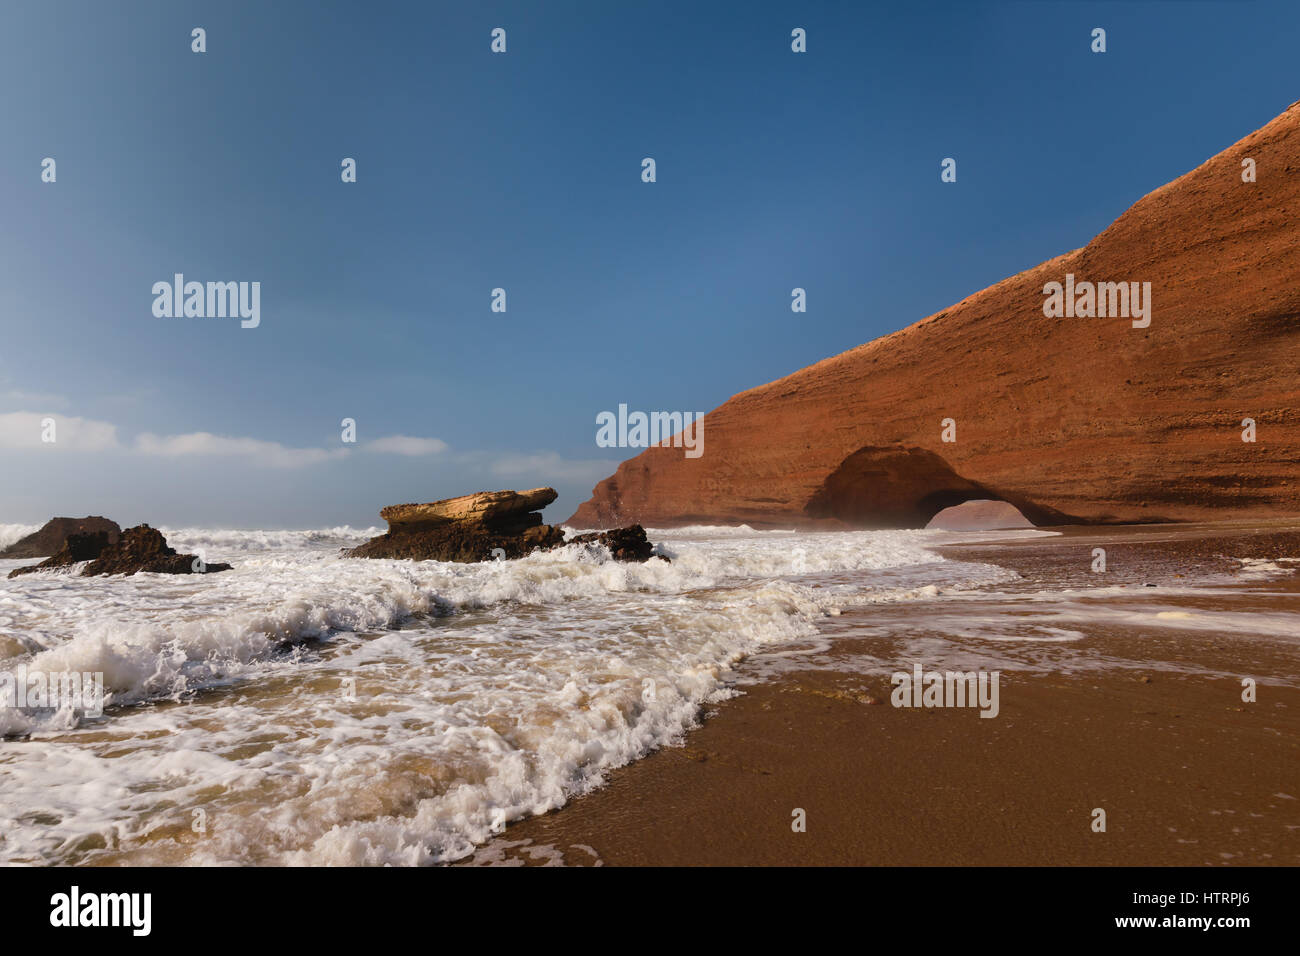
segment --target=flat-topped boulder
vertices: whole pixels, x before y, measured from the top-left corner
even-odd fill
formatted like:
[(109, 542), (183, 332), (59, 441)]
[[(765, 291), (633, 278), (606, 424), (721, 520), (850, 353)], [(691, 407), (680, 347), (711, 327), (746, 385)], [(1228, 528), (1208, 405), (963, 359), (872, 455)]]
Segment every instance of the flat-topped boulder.
[(541, 487), (520, 492), (511, 490), (480, 492), (427, 503), (394, 505), (383, 508), (380, 513), (391, 531), (434, 528), (454, 522), (470, 522), (493, 526), (521, 524), (526, 527), (541, 524), (541, 515), (537, 514), (534, 519), (526, 517), (532, 512), (539, 512), (558, 498), (557, 492), (551, 487)]
[(102, 533), (106, 535), (109, 543), (115, 543), (121, 535), (121, 528), (116, 522), (101, 516), (87, 516), (83, 518), (54, 517), (37, 531), (22, 538), (0, 551), (0, 559), (23, 559), (52, 556), (60, 552), (71, 535)]
[[(480, 492), (423, 504), (407, 504), (384, 507), (380, 513), (390, 526), (388, 532), (344, 553), (349, 557), (448, 561), (465, 563), (519, 558), (539, 550), (549, 550), (566, 544), (563, 529), (542, 523), (541, 509), (557, 499), (557, 492), (548, 486), (520, 492), (511, 490)], [(638, 527), (579, 536), (574, 543), (604, 545), (615, 560), (646, 561), (652, 554), (652, 545), (646, 540), (644, 530)]]

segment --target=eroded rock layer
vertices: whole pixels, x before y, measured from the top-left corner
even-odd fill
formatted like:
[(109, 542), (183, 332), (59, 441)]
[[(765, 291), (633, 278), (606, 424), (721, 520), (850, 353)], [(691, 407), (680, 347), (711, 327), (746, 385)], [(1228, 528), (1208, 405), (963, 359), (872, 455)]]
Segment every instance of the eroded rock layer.
[(476, 493), (429, 503), (393, 505), (381, 509), (381, 516), (393, 531), (406, 528), (426, 528), (442, 526), (459, 521), (499, 526), (523, 523), (526, 527), (541, 523), (540, 511), (556, 499), (557, 493), (553, 488), (542, 487), (521, 492), (509, 490)]

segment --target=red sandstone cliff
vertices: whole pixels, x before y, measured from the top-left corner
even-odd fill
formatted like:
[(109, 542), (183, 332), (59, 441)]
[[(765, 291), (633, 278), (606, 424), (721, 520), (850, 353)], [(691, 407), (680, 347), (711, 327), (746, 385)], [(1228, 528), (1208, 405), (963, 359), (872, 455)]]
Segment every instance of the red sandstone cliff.
[[(746, 522), (758, 526), (798, 526), (829, 520), (864, 526), (920, 526), (939, 509), (975, 496), (1005, 498), (1038, 523), (1072, 520), (1099, 521), (1187, 520), (1300, 513), (1300, 108), (1299, 104), (1192, 171), (1141, 199), (1087, 246), (1004, 280), (914, 325), (734, 397), (704, 417), (704, 456), (689, 460), (679, 448), (652, 448), (619, 466), (567, 522), (578, 527)], [(1045, 318), (1043, 286), (1068, 274), (1080, 281), (1150, 281), (1154, 311), (1149, 328), (1133, 328), (1128, 318)], [(956, 419), (956, 443), (941, 442), (941, 420)], [(1242, 183), (1242, 158), (1255, 159), (1257, 182)], [(1257, 421), (1257, 442), (1241, 441), (1243, 418)]]

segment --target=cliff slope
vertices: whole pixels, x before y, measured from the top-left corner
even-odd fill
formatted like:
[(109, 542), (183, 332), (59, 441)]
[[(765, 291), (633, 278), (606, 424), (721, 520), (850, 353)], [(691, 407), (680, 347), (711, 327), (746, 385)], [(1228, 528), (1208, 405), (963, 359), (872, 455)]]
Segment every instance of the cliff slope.
[[(704, 417), (704, 455), (689, 460), (680, 448), (651, 448), (620, 465), (567, 522), (577, 527), (746, 522), (756, 526), (921, 526), (935, 512), (969, 498), (1002, 498), (1037, 522), (1181, 520), (1300, 513), (1300, 108), (1299, 104), (1190, 172), (1139, 200), (1087, 246), (1020, 273), (899, 331), (734, 397)], [(1077, 282), (1151, 282), (1150, 327), (1135, 329), (1129, 317), (1044, 317), (1044, 286), (1071, 273)], [(1257, 422), (1257, 442), (1242, 442), (1242, 419)], [(1257, 182), (1242, 182), (1242, 159), (1255, 159)], [(955, 420), (955, 442), (941, 441), (943, 419)]]

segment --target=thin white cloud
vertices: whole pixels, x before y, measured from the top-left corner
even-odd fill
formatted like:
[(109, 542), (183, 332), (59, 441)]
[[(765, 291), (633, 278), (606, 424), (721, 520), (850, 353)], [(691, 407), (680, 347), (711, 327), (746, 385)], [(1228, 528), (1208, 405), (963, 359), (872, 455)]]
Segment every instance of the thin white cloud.
[(43, 407), (67, 407), (68, 399), (64, 396), (52, 393), (42, 393), (13, 389), (0, 391), (0, 404), (24, 408)]
[(0, 448), (15, 449), (35, 449), (87, 451), (101, 451), (118, 447), (116, 427), (109, 423), (78, 417), (25, 411), (21, 412), (0, 413)]
[(506, 479), (522, 479), (525, 484), (531, 481), (535, 485), (564, 481), (577, 483), (588, 482), (594, 484), (613, 473), (619, 465), (617, 461), (585, 459), (566, 459), (554, 452), (541, 452), (530, 454), (505, 455), (490, 461), (489, 472), (494, 476)]
[(136, 437), (134, 449), (141, 454), (170, 457), (207, 456), (242, 457), (258, 464), (276, 468), (294, 468), (317, 464), (345, 457), (349, 454), (349, 449), (291, 448), (276, 442), (257, 439), (220, 436), (205, 432), (195, 432), (181, 435), (161, 436), (146, 432)]
[[(347, 447), (323, 448), (294, 448), (274, 441), (201, 432), (167, 435), (143, 432), (128, 444), (118, 440), (117, 427), (107, 422), (50, 413), (14, 412), (0, 414), (0, 449), (23, 449), (56, 448), (80, 451), (119, 451), (131, 454), (168, 458), (207, 457), (239, 458), (258, 466), (287, 469), (318, 465), (348, 457), (354, 449)], [(617, 461), (593, 459), (566, 459), (554, 452), (505, 454), (482, 451), (468, 451), (455, 454), (450, 461), (508, 482), (531, 486), (565, 482), (593, 484), (615, 471)], [(365, 452), (413, 457), (439, 455), (449, 451), (449, 445), (441, 439), (396, 434), (382, 437), (355, 447)], [(52, 418), (56, 442), (51, 444), (41, 441)]]
[(362, 447), (367, 451), (416, 457), (442, 453), (450, 447), (440, 439), (415, 437), (402, 435), (385, 436), (366, 443)]

